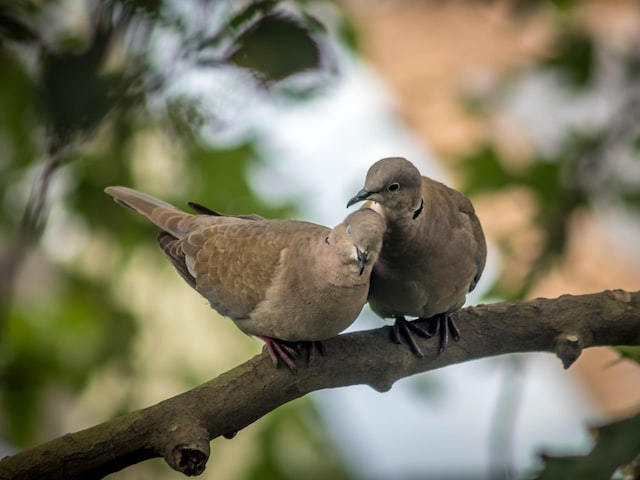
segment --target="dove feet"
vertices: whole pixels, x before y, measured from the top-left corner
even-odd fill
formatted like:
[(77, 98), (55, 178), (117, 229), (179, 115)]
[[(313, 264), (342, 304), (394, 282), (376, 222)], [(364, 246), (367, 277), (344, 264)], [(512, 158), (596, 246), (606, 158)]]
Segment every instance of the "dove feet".
[(317, 352), (324, 356), (326, 349), (322, 341), (309, 341), (291, 342), (265, 336), (258, 336), (265, 344), (264, 349), (266, 349), (275, 366), (277, 366), (280, 359), (288, 366), (291, 371), (297, 371), (294, 358), (304, 346), (307, 350), (307, 360), (309, 365), (315, 357)]
[(281, 360), (293, 371), (297, 370), (293, 357), (298, 353), (294, 343), (266, 336), (256, 336), (266, 343), (263, 348), (267, 351), (275, 366), (278, 365), (279, 360)]
[(439, 346), (438, 353), (443, 353), (448, 344), (449, 335), (455, 341), (459, 341), (460, 337), (459, 329), (458, 329), (449, 313), (442, 313), (426, 319), (429, 322), (428, 333), (434, 335), (439, 332)]
[(298, 342), (298, 349), (305, 347), (308, 353), (307, 360), (308, 364), (312, 364), (311, 363), (318, 352), (321, 356), (324, 356), (326, 352), (326, 347), (322, 341), (306, 341), (304, 342)]
[(395, 317), (395, 322), (391, 331), (391, 337), (394, 342), (398, 344), (402, 343), (400, 338), (403, 338), (409, 346), (412, 352), (419, 358), (423, 358), (423, 354), (421, 350), (418, 346), (414, 337), (414, 333), (424, 338), (430, 338), (434, 335), (429, 331), (422, 328), (413, 322), (406, 320), (403, 316)]

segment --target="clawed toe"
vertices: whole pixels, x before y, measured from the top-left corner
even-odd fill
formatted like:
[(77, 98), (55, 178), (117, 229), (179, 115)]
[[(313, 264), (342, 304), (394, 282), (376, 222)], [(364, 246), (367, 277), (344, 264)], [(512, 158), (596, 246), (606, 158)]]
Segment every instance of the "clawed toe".
[(318, 352), (323, 357), (326, 352), (326, 345), (321, 341), (307, 341), (291, 342), (264, 336), (257, 336), (265, 342), (264, 348), (267, 352), (276, 367), (281, 359), (288, 367), (291, 371), (296, 372), (297, 368), (295, 364), (294, 357), (298, 355), (301, 349), (305, 348), (307, 351), (307, 361), (310, 365)]
[(449, 335), (455, 341), (460, 341), (460, 333), (450, 313), (442, 313), (425, 320), (429, 321), (428, 331), (433, 335), (439, 332), (439, 344), (438, 353), (441, 354), (447, 348)]
[(291, 371), (296, 372), (297, 368), (293, 358), (297, 353), (295, 346), (289, 342), (265, 336), (257, 336), (265, 342), (264, 348), (268, 353), (274, 364), (277, 366), (280, 359), (288, 366)]
[(309, 366), (316, 356), (316, 352), (323, 356), (325, 355), (326, 351), (326, 345), (321, 341), (303, 341), (296, 343), (299, 351), (303, 347), (307, 349), (307, 362)]
[[(419, 358), (423, 358), (423, 353), (417, 344), (414, 334), (426, 338), (430, 338), (439, 332), (439, 342), (438, 353), (443, 353), (448, 344), (449, 335), (455, 341), (459, 341), (460, 337), (460, 333), (450, 314), (446, 313), (436, 315), (427, 319), (420, 318), (415, 321), (408, 321), (402, 316), (395, 317), (395, 322), (391, 331), (391, 339), (398, 344), (402, 343), (402, 338), (408, 344), (412, 352)], [(417, 320), (425, 320), (428, 327), (424, 328), (417, 324)]]
[(395, 322), (391, 331), (391, 338), (395, 343), (400, 344), (401, 342), (401, 337), (405, 340), (414, 354), (419, 358), (423, 358), (424, 355), (417, 344), (413, 334), (415, 334), (425, 338), (429, 338), (433, 335), (428, 331), (422, 328), (413, 322), (407, 320), (402, 316), (395, 317)]

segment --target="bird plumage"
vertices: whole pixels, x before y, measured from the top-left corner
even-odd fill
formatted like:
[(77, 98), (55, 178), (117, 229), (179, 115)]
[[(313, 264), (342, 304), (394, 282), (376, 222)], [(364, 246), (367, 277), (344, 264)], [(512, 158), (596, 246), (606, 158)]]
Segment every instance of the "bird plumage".
[(147, 195), (125, 187), (109, 187), (104, 190), (120, 203), (143, 215), (162, 230), (158, 237), (160, 247), (182, 278), (209, 301), (212, 308), (233, 320), (241, 330), (269, 342), (265, 338), (288, 342), (313, 342), (325, 340), (338, 334), (353, 322), (366, 301), (371, 271), (381, 249), (384, 221), (380, 215), (370, 210), (358, 211), (348, 216), (344, 222), (332, 229), (308, 222), (293, 220), (265, 220), (255, 215), (226, 216), (194, 203), (195, 216)]
[[(475, 288), (485, 266), (486, 243), (480, 222), (469, 199), (461, 193), (423, 175), (405, 158), (389, 157), (376, 162), (368, 171), (364, 186), (349, 202), (348, 206), (363, 200), (376, 203), (372, 206), (385, 217), (387, 228), (384, 235), (382, 251), (372, 273), (369, 301), (372, 310), (383, 318), (394, 317), (404, 330), (405, 336), (410, 335), (403, 324), (404, 316), (427, 318), (446, 316), (463, 306), (467, 293)], [(441, 351), (446, 345), (446, 325), (455, 326), (450, 319), (438, 323), (445, 331), (441, 331)], [(420, 350), (412, 339), (408, 339), (415, 353), (421, 357)], [(420, 328), (408, 327), (420, 333)]]

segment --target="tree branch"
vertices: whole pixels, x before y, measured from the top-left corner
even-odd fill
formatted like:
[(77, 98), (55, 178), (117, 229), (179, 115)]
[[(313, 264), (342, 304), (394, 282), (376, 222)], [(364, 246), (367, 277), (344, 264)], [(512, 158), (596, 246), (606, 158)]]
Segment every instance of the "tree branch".
[(72, 153), (74, 148), (70, 145), (58, 149), (47, 158), (33, 186), (20, 222), (19, 230), (13, 243), (5, 254), (0, 257), (0, 339), (4, 338), (5, 329), (11, 302), (15, 281), (21, 267), (25, 260), (30, 249), (42, 233), (48, 213), (47, 206), (47, 197), (54, 173), (65, 164)]
[(417, 359), (406, 346), (395, 345), (389, 339), (389, 327), (339, 336), (326, 342), (327, 354), (307, 366), (301, 361), (296, 375), (284, 368), (275, 369), (266, 354), (259, 355), (210, 381), (191, 390), (142, 410), (136, 411), (99, 425), (55, 439), (0, 461), (0, 479), (75, 479), (99, 478), (146, 459), (162, 456), (172, 468), (189, 475), (202, 474), (209, 455), (209, 441), (219, 436), (231, 437), (238, 431), (279, 406), (315, 390), (361, 384), (366, 384), (381, 392), (387, 391), (400, 378), (470, 360), (509, 353), (539, 351), (555, 353), (568, 369), (585, 347), (614, 345), (640, 345), (640, 293), (615, 290), (595, 294), (482, 305), (462, 310), (456, 314), (456, 322), (462, 326), (462, 341), (452, 344), (442, 355), (437, 355), (437, 345), (423, 339), (425, 358)]

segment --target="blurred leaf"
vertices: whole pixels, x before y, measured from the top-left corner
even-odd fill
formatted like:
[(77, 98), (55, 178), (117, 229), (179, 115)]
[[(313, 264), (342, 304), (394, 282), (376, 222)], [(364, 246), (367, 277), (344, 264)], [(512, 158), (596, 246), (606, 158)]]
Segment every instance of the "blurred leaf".
[(72, 136), (80, 132), (92, 130), (101, 122), (116, 100), (113, 95), (117, 88), (116, 83), (119, 79), (114, 75), (104, 75), (102, 71), (113, 31), (110, 27), (97, 31), (87, 49), (80, 53), (66, 51), (60, 52), (44, 51), (42, 61), (43, 68), (41, 81), (43, 100), (46, 107), (50, 127), (59, 146), (67, 144)]
[(280, 407), (261, 419), (260, 448), (246, 477), (247, 480), (279, 479), (283, 480), (304, 478), (309, 479), (325, 479), (346, 480), (352, 477), (341, 457), (339, 451), (327, 436), (322, 419), (310, 398), (306, 397)]
[(326, 34), (327, 30), (326, 26), (315, 17), (312, 15), (303, 11), (302, 13), (302, 17), (305, 28), (311, 33), (315, 33)]
[[(192, 42), (197, 50), (213, 49), (228, 42), (234, 38), (249, 30), (251, 27), (256, 25), (260, 18), (264, 17), (274, 10), (278, 3), (277, 1), (267, 0), (259, 0), (250, 3), (232, 16), (226, 23), (223, 29), (213, 34), (201, 35), (197, 35), (187, 42), (187, 48)], [(213, 62), (214, 64), (219, 62)]]
[(11, 3), (4, 3), (0, 4), (0, 48), (4, 46), (6, 40), (15, 41), (21, 43), (27, 43), (34, 42), (38, 37), (31, 25), (29, 25), (29, 8), (26, 2), (15, 1)]
[(562, 181), (562, 165), (552, 160), (551, 161), (545, 158), (537, 158), (523, 174), (519, 176), (519, 181), (523, 184), (531, 188), (539, 199), (545, 203), (543, 210), (547, 210), (552, 205), (558, 201), (562, 188), (561, 179)]
[(196, 99), (191, 98), (187, 96), (180, 96), (169, 101), (167, 105), (166, 113), (169, 126), (176, 134), (179, 137), (184, 141), (190, 142), (195, 141), (197, 132), (206, 123), (206, 119), (200, 108), (200, 102)]
[[(32, 78), (21, 62), (0, 50), (0, 65), (2, 65), (0, 77), (0, 129), (3, 141), (0, 145), (0, 172), (23, 168), (31, 163), (36, 157), (36, 136), (33, 130), (38, 112), (38, 107), (35, 98), (36, 87)], [(0, 185), (8, 179), (5, 175), (1, 175)]]
[(132, 316), (108, 301), (104, 296), (105, 286), (91, 283), (72, 274), (67, 274), (64, 285), (56, 284), (55, 297), (47, 298), (45, 302), (17, 302), (9, 319), (7, 334), (0, 359), (0, 398), (7, 414), (5, 418), (5, 437), (16, 445), (26, 446), (42, 438), (37, 438), (42, 413), (39, 398), (52, 384), (75, 392), (81, 389), (95, 369), (109, 361), (128, 354), (136, 330)]
[(640, 414), (632, 417), (603, 426), (596, 430), (596, 444), (592, 451), (586, 456), (554, 457), (544, 456), (545, 465), (541, 473), (537, 476), (535, 480), (564, 480), (569, 479), (592, 480), (610, 480), (616, 469), (631, 462), (640, 451)]
[[(525, 297), (538, 275), (545, 272), (564, 252), (567, 244), (569, 220), (577, 209), (587, 206), (588, 194), (582, 184), (582, 177), (587, 169), (584, 165), (592, 159), (588, 154), (597, 148), (601, 137), (590, 135), (582, 135), (572, 134), (563, 142), (553, 156), (536, 155), (526, 167), (521, 167), (511, 172), (504, 168), (505, 161), (491, 144), (481, 144), (472, 152), (460, 158), (460, 163), (465, 170), (466, 185), (465, 192), (470, 195), (489, 192), (495, 192), (507, 187), (521, 186), (527, 188), (536, 200), (537, 209), (534, 220), (543, 236), (543, 245), (532, 269), (520, 287), (515, 288), (512, 284), (509, 291), (503, 291), (498, 282), (488, 294), (511, 300), (521, 299)], [(503, 244), (503, 252), (509, 253)]]
[(618, 363), (623, 360), (630, 360), (636, 363), (640, 364), (640, 347), (634, 346), (616, 346), (612, 349), (620, 354), (620, 358), (614, 361), (613, 363)]
[(260, 0), (251, 3), (228, 21), (228, 27), (235, 31), (245, 29), (249, 23), (272, 12), (278, 3), (277, 1), (267, 0)]
[[(549, 0), (554, 6), (560, 9), (566, 10), (575, 6), (578, 2), (575, 0)], [(539, 0), (536, 1), (540, 4)]]
[(541, 65), (559, 74), (560, 78), (564, 80), (568, 86), (577, 90), (583, 90), (592, 83), (595, 66), (595, 50), (593, 38), (587, 34), (574, 28), (567, 27), (561, 30), (556, 41), (555, 52)]
[(268, 83), (273, 83), (305, 70), (311, 70), (319, 68), (320, 62), (320, 50), (315, 40), (310, 36), (309, 31), (292, 18), (280, 14), (266, 16), (245, 32), (238, 38), (232, 52), (228, 57), (228, 61), (240, 67), (250, 70), (259, 78)]
[(249, 140), (229, 149), (215, 148), (201, 142), (194, 144), (189, 154), (194, 167), (199, 173), (194, 176), (194, 186), (191, 192), (194, 198), (182, 199), (186, 201), (195, 201), (221, 213), (230, 214), (242, 214), (255, 213), (266, 218), (275, 218), (289, 216), (294, 210), (292, 205), (284, 205), (280, 207), (271, 207), (257, 200), (247, 180), (247, 171), (258, 162), (259, 156), (254, 142)]
[[(296, 19), (272, 13), (279, 2), (245, 2), (232, 27), (215, 16), (226, 12), (224, 3), (199, 0), (189, 3), (193, 10), (182, 17), (174, 2), (159, 0), (112, 0), (90, 3), (90, 22), (71, 26), (62, 17), (66, 11), (55, 2), (15, 2), (26, 7), (9, 18), (4, 2), (0, 7), (0, 197), (0, 244), (4, 253), (13, 240), (35, 168), (48, 159), (45, 144), (54, 151), (74, 139), (90, 140), (76, 144), (63, 168), (57, 171), (52, 197), (63, 195), (64, 213), (108, 251), (111, 242), (121, 247), (118, 261), (138, 250), (139, 243), (153, 244), (156, 227), (128, 216), (102, 191), (106, 185), (117, 184), (135, 187), (145, 168), (155, 169), (155, 158), (139, 159), (140, 136), (171, 136), (165, 145), (180, 142), (157, 166), (181, 172), (175, 198), (166, 198), (183, 209), (191, 199), (225, 213), (256, 213), (270, 218), (292, 215), (293, 205), (267, 205), (252, 190), (248, 174), (261, 160), (258, 140), (246, 136), (235, 145), (222, 147), (204, 139), (200, 129), (209, 119), (197, 108), (203, 99), (188, 92), (176, 99), (168, 89), (187, 69), (197, 70), (197, 46), (212, 52), (211, 39), (219, 35), (220, 46), (235, 45), (232, 65), (250, 69), (266, 82), (276, 82), (298, 72), (318, 69), (322, 52), (312, 35), (324, 33), (324, 27), (304, 11), (305, 5), (300, 2)], [(25, 270), (23, 282), (14, 289), (6, 328), (0, 327), (0, 433), (6, 442), (23, 447), (57, 432), (50, 400), (54, 396), (70, 401), (102, 367), (131, 363), (130, 348), (136, 333), (136, 319), (112, 300), (110, 271), (81, 274), (73, 260), (67, 263), (49, 257), (43, 248), (33, 258), (52, 278)], [(322, 471), (342, 479), (340, 460), (323, 434), (321, 421), (308, 431), (308, 410), (297, 416), (291, 413), (278, 419), (300, 442), (300, 452)], [(174, 64), (158, 55), (151, 42), (177, 38), (178, 62)], [(286, 456), (275, 459), (260, 458), (259, 464), (276, 464), (276, 472), (288, 469)], [(55, 47), (33, 35), (56, 32)], [(272, 436), (287, 445), (287, 434), (274, 432)], [(219, 65), (228, 66), (221, 52), (214, 52)], [(46, 4), (46, 19), (36, 17), (42, 5)], [(7, 42), (21, 42), (20, 48), (3, 48)], [(32, 24), (42, 26), (43, 32), (30, 30)], [(199, 9), (211, 15), (198, 16)], [(304, 473), (298, 464), (298, 478)]]
[(636, 208), (640, 207), (640, 191), (629, 191), (623, 190), (620, 194), (620, 198), (625, 204)]
[(358, 37), (356, 28), (354, 24), (350, 21), (348, 17), (344, 17), (340, 22), (338, 26), (338, 30), (337, 34), (344, 45), (349, 48), (353, 52), (357, 52), (359, 48)]
[(465, 190), (466, 194), (473, 195), (490, 191), (494, 191), (512, 185), (515, 179), (512, 175), (507, 172), (503, 166), (503, 162), (496, 150), (491, 144), (486, 143), (480, 145), (472, 152), (460, 158), (459, 161), (465, 172), (466, 179)]
[(539, 260), (546, 264), (551, 259), (561, 254), (566, 244), (568, 219), (576, 205), (571, 194), (572, 189), (563, 186), (561, 180), (561, 169), (559, 164), (546, 161), (536, 161), (522, 179), (524, 185), (528, 186), (534, 194), (539, 206), (535, 221), (546, 235), (545, 247)]
[(156, 19), (160, 17), (166, 7), (166, 2), (163, 0), (109, 0), (104, 3), (112, 3), (110, 10), (117, 6), (117, 7), (125, 9), (130, 14), (139, 14)]
[[(576, 0), (512, 0), (503, 5), (510, 8), (516, 17), (526, 16), (538, 12), (542, 9), (551, 5), (557, 9), (562, 11), (569, 10), (577, 4)], [(495, 0), (480, 0), (480, 3), (501, 3)]]
[(405, 383), (411, 391), (415, 398), (420, 400), (431, 407), (436, 406), (445, 402), (447, 397), (447, 385), (438, 377), (427, 375), (419, 375), (411, 378)]

